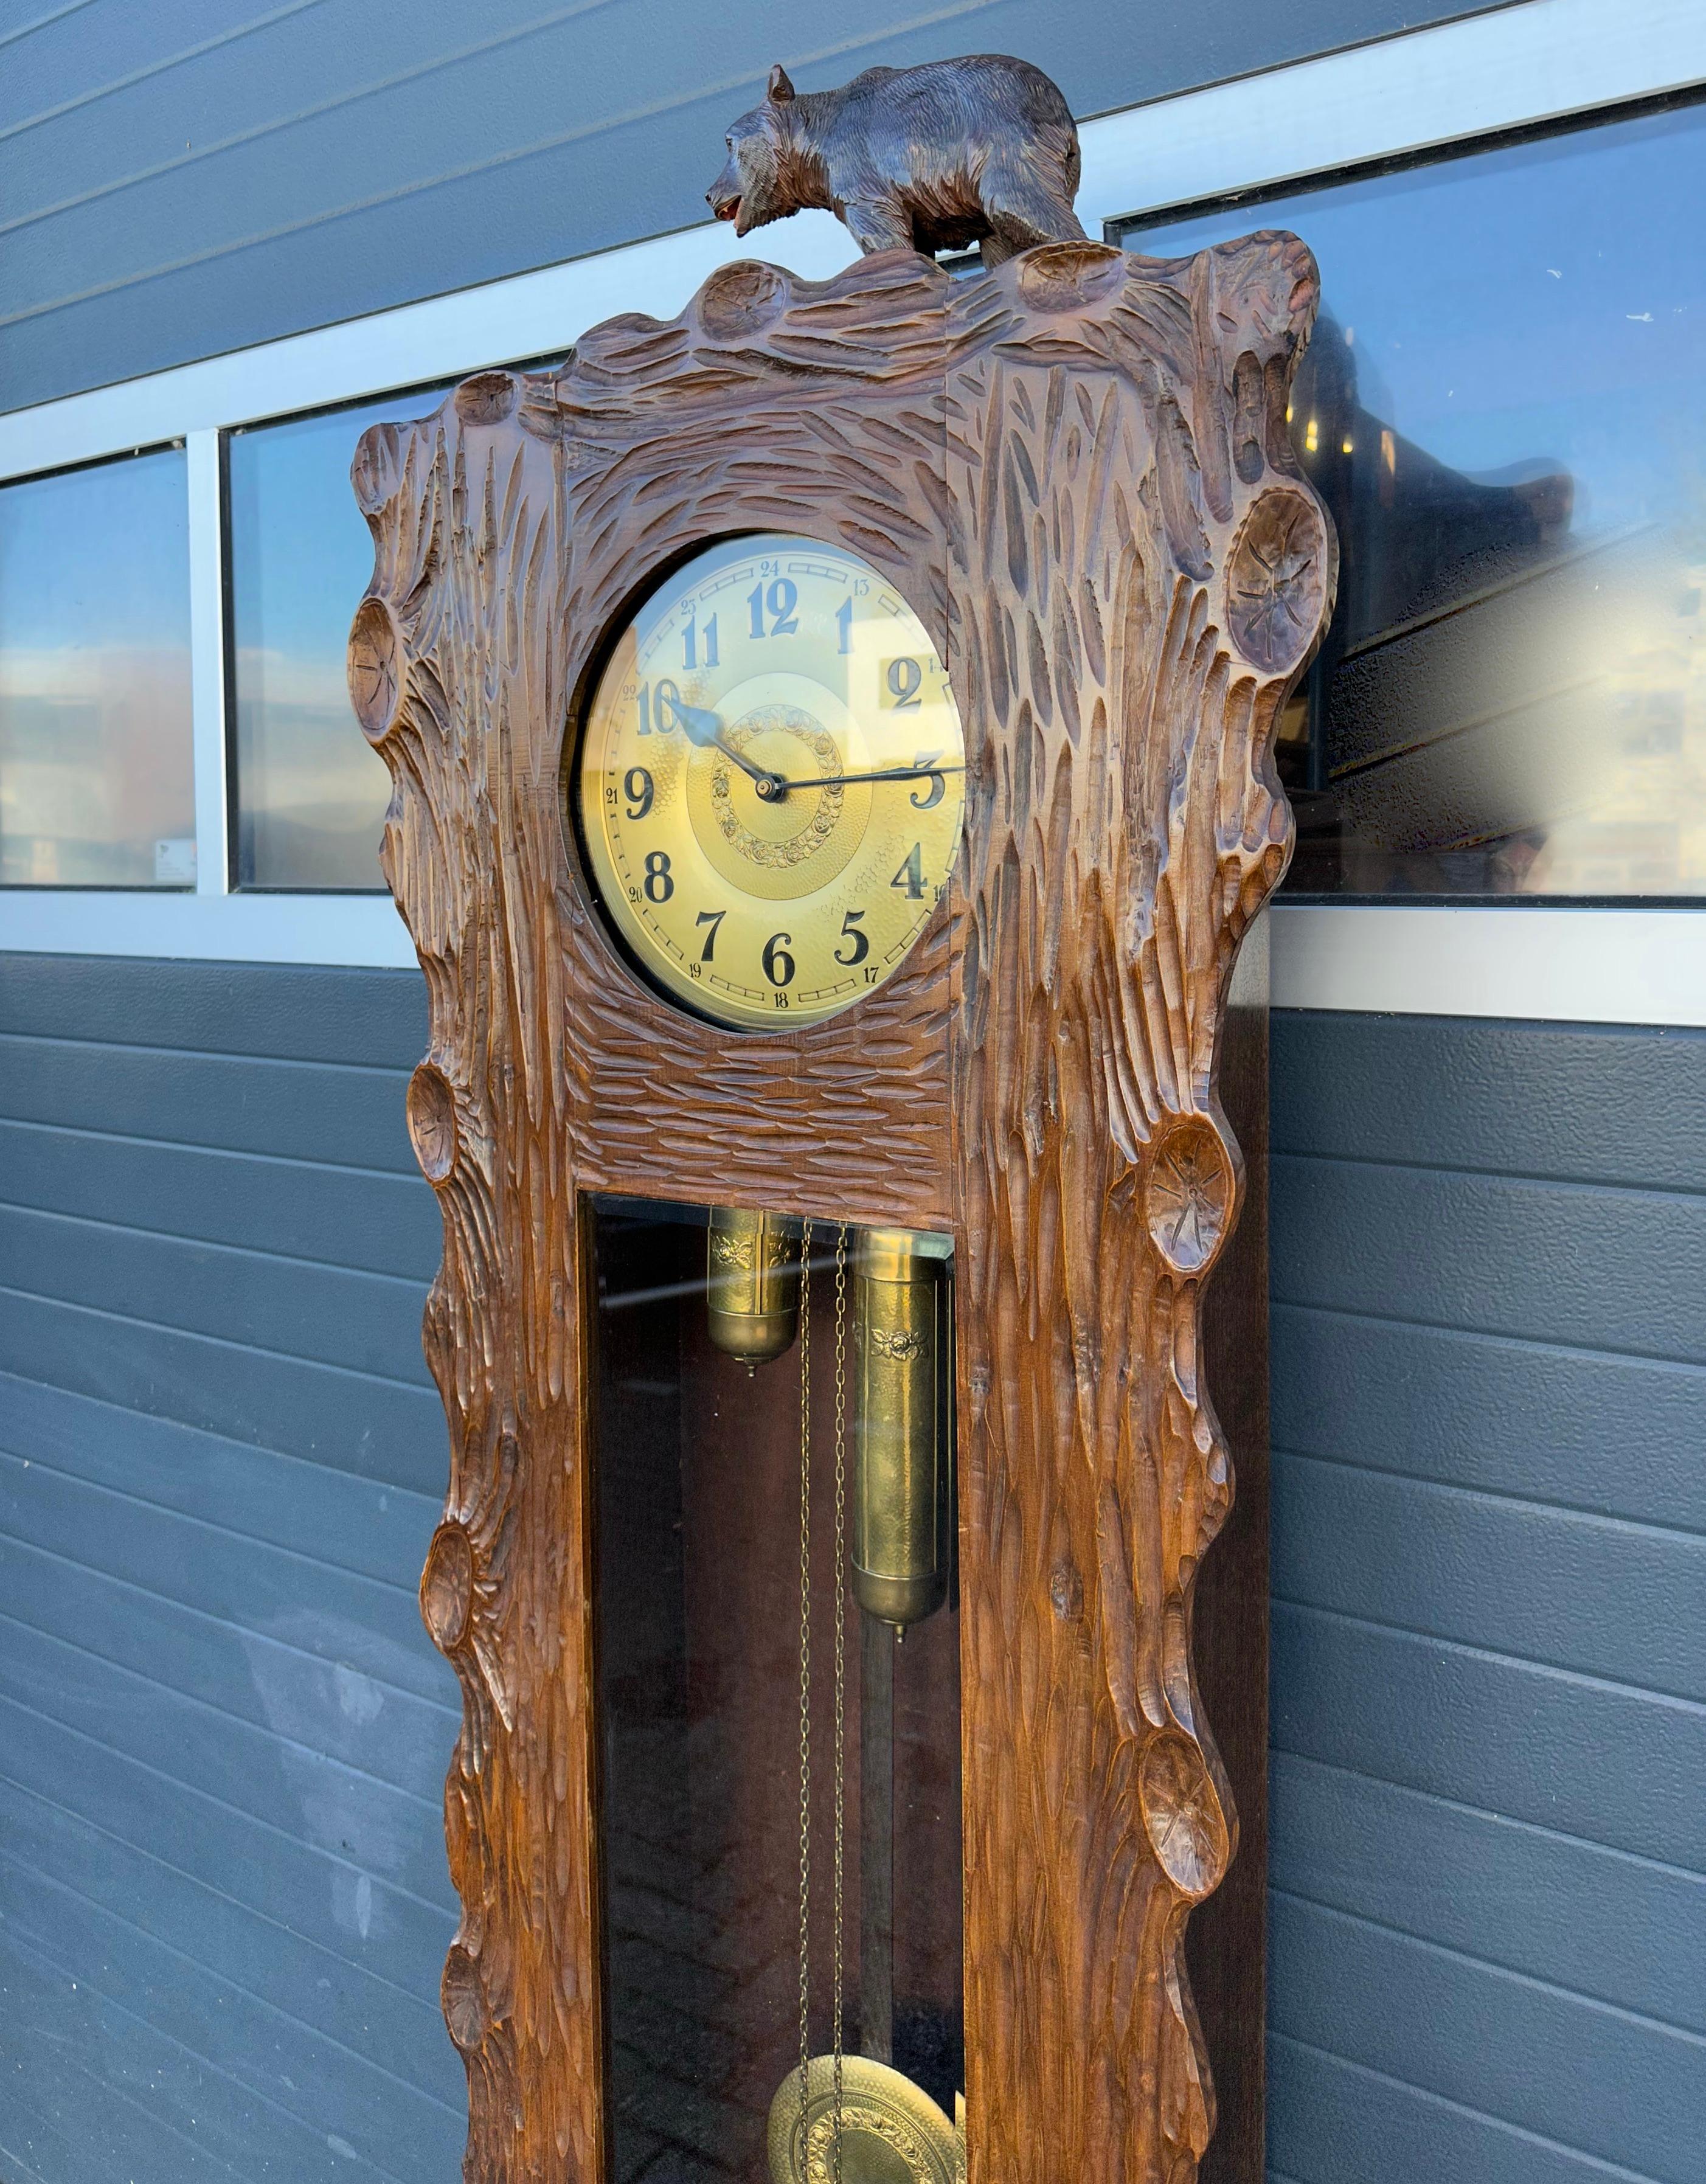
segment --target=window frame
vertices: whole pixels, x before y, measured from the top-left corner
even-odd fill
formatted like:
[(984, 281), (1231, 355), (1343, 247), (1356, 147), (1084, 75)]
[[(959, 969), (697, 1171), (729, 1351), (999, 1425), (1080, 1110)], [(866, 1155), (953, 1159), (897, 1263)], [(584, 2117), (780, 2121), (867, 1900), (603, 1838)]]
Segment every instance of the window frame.
[[(198, 877), (195, 883), (171, 883), (138, 888), (115, 882), (85, 882), (70, 887), (49, 883), (0, 881), (0, 903), (16, 896), (75, 894), (103, 897), (122, 896), (127, 902), (137, 897), (185, 896), (198, 888), (201, 866), (200, 811), (194, 678), (196, 667), (194, 573), (192, 565), (187, 573), (191, 682), (192, 783)], [(0, 493), (9, 488), (115, 466), (133, 460), (175, 453), (184, 454), (187, 491), (188, 487), (189, 454), (185, 437), (177, 435), (113, 449), (78, 460), (36, 466), (20, 471), (0, 473)], [(187, 538), (187, 558), (193, 564), (193, 543)], [(0, 921), (0, 947), (4, 947), (3, 921)]]
[[(1574, 136), (1586, 136), (1608, 125), (1706, 106), (1706, 84), (1697, 84), (1486, 132), (1470, 138), (1387, 154), (1242, 189), (1229, 190), (1103, 221), (1103, 240), (1117, 247), (1140, 246), (1145, 230), (1224, 213), (1258, 214), (1263, 206), (1303, 193), (1441, 166), (1453, 159)], [(1294, 889), (1275, 898), (1283, 905), (1494, 909), (1528, 912), (1548, 911), (1706, 911), (1706, 894), (1506, 894), (1482, 891), (1414, 891), (1400, 894)], [(1318, 664), (1312, 664), (1303, 686), (1309, 693), (1312, 717), (1322, 708)]]
[[(198, 877), (195, 892), (0, 889), (0, 950), (414, 968), (413, 944), (385, 894), (232, 891), (234, 825), (226, 632), (224, 437), (231, 432), (469, 374), (498, 357), (560, 356), (587, 326), (623, 310), (672, 315), (716, 266), (746, 254), (725, 225), (707, 224), (0, 415), (0, 482), (180, 439), (185, 446), (190, 502), (192, 683)], [(1470, 151), (1503, 136), (1610, 119), (1706, 86), (1706, 14), (1695, 0), (1506, 0), (1503, 4), (1084, 120), (1079, 213), (1091, 234), (1217, 198), (1251, 203), (1389, 162), (1394, 168)], [(1487, 905), (1330, 898), (1281, 900), (1270, 916), (1275, 1006), (1706, 1026), (1706, 959), (1698, 899), (1625, 908), (1514, 896)], [(827, 277), (849, 261), (846, 234), (828, 214), (812, 213), (766, 232), (767, 254), (808, 278)]]

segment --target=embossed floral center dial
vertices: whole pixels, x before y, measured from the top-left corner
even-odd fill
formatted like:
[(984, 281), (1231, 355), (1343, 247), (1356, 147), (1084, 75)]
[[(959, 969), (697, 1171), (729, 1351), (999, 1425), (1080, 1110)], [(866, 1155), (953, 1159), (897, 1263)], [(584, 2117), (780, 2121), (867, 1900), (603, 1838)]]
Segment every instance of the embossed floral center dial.
[(883, 983), (901, 964), (943, 893), (959, 845), (963, 815), (963, 739), (945, 669), (922, 622), (894, 587), (861, 558), (804, 538), (767, 535), (725, 542), (691, 560), (654, 594), (620, 636), (588, 708), (575, 775), (577, 817), (596, 889), (618, 933), (653, 981), (700, 1012), (732, 1025), (767, 1028), (822, 1019)]

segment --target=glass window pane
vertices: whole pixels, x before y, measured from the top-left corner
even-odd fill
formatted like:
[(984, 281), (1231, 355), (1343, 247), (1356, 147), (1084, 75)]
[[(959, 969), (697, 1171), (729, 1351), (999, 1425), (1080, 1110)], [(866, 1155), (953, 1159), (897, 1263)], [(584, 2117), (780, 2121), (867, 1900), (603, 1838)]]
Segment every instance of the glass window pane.
[(376, 855), (391, 784), (385, 765), (364, 741), (348, 699), (344, 658), (352, 615), (372, 574), (372, 539), (352, 494), (348, 470), (360, 435), (374, 421), (401, 421), (429, 414), (443, 397), (440, 388), (386, 396), (367, 404), (233, 433), (228, 443), (230, 574), (237, 821), (237, 881), (239, 887), (382, 890)]
[(1335, 512), (1343, 552), (1339, 609), (1309, 693), (1282, 728), (1281, 770), (1298, 805), (1301, 842), (1289, 889), (1382, 894), (1693, 895), (1706, 894), (1706, 663), (1701, 601), (1706, 578), (1706, 242), (1677, 212), (1706, 187), (1706, 110), (1697, 105), (1127, 230), (1129, 247), (1170, 256), (1263, 226), (1294, 229), (1314, 250), (1323, 274), (1323, 313), (1293, 396), (1293, 434), (1301, 460)]
[[(833, 2174), (835, 2029), (844, 2045), (841, 2172), (848, 2180), (906, 2175), (882, 2136), (885, 2115), (935, 2153), (932, 2175), (964, 2174), (956, 2109), (964, 2088), (958, 1624), (953, 1584), (951, 1261), (945, 1240), (902, 1230), (845, 1230), (838, 1281), (838, 1230), (816, 1223), (804, 1284), (800, 1225), (771, 1215), (607, 1201), (595, 1211), (594, 1420), (602, 1857), (615, 2176), (746, 2184), (774, 2174), (778, 2141), (792, 2148), (784, 2173)], [(800, 2076), (803, 1977), (811, 2065)], [(809, 1916), (800, 1917), (802, 1850), (809, 1860)], [(810, 1349), (809, 1401), (802, 1406), (802, 1356)]]
[(0, 487), (0, 882), (11, 885), (189, 888), (196, 878), (191, 699), (187, 472), (182, 450), (166, 451)]

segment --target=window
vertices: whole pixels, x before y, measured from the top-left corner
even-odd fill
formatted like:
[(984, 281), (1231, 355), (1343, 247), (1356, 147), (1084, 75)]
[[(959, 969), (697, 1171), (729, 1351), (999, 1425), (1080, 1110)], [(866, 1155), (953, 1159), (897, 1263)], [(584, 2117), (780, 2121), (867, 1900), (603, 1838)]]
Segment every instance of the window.
[(192, 887), (196, 879), (186, 464), (176, 448), (0, 487), (0, 883), (53, 887)]
[(1335, 513), (1343, 551), (1338, 607), (1321, 659), (1281, 727), (1281, 770), (1299, 810), (1299, 849), (1288, 889), (1369, 895), (1706, 896), (1706, 247), (1680, 212), (1706, 188), (1706, 108), (1647, 114), (1409, 168), (1132, 224), (1121, 240), (1153, 255), (1182, 254), (1260, 226), (1292, 228), (1314, 249), (1324, 280), (1321, 318), (1294, 390), (1292, 430), (1300, 460)]
[(372, 540), (352, 494), (348, 470), (359, 437), (371, 422), (420, 417), (437, 407), (444, 390), (438, 387), (233, 433), (228, 443), (229, 559), (237, 817), (236, 882), (241, 888), (382, 890), (376, 855), (391, 784), (384, 764), (364, 741), (350, 710), (344, 657), (352, 615), (371, 574)]

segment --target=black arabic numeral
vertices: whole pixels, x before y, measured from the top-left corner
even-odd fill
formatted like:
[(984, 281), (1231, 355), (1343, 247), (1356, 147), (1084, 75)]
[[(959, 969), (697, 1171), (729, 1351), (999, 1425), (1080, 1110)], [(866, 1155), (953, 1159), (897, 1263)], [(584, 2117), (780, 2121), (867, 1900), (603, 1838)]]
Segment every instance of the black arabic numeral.
[[(922, 793), (915, 788), (908, 800), (914, 808), (922, 811), (931, 809), (942, 801), (945, 790), (945, 777), (939, 772), (930, 771), (928, 775), (928, 785)], [(935, 761), (942, 756), (940, 750), (917, 754), (913, 762), (915, 770), (922, 772), (934, 766)]]
[(922, 900), (924, 893), (921, 844), (915, 843), (907, 856), (897, 869), (889, 883), (892, 889), (903, 889), (910, 900)]
[(653, 777), (648, 770), (640, 766), (633, 766), (624, 775), (623, 793), (628, 800), (627, 818), (633, 822), (644, 818), (652, 808), (655, 793)]
[(715, 944), (720, 925), (727, 913), (726, 911), (703, 911), (697, 914), (695, 921), (696, 927), (709, 927), (699, 959), (700, 963), (709, 963), (713, 961)]
[(915, 708), (919, 705), (918, 693), (923, 682), (923, 671), (917, 659), (904, 657), (889, 661), (886, 674), (887, 688), (896, 710)]
[(678, 725), (674, 709), (681, 699), (678, 686), (672, 678), (661, 678), (655, 686), (654, 711), (655, 726), (659, 733), (666, 733)]
[(786, 932), (780, 932), (770, 937), (762, 952), (761, 961), (766, 975), (775, 988), (784, 988), (790, 984), (795, 976), (795, 963), (788, 951), (792, 935)]
[(799, 625), (795, 611), (798, 598), (797, 587), (790, 578), (777, 577), (768, 587), (767, 595), (762, 581), (747, 598), (750, 616), (750, 634), (755, 640), (765, 638), (764, 614), (767, 604), (772, 618), (769, 636), (797, 633)]
[(844, 954), (839, 947), (833, 952), (836, 961), (849, 968), (860, 965), (870, 952), (870, 939), (859, 928), (866, 914), (863, 910), (849, 910), (844, 916), (842, 936), (850, 943), (852, 952)]
[(647, 854), (644, 867), (644, 890), (648, 900), (655, 905), (661, 905), (670, 899), (674, 890), (669, 856), (665, 851), (655, 850)]

